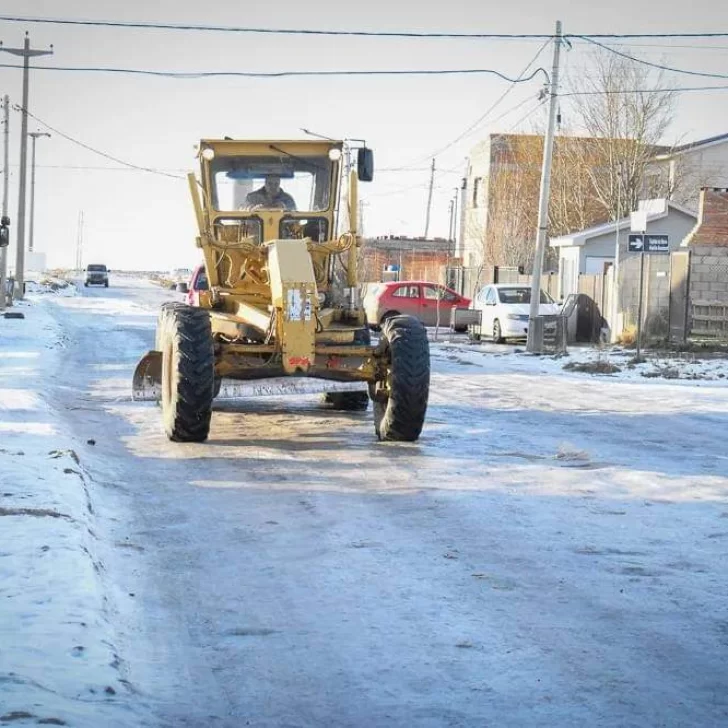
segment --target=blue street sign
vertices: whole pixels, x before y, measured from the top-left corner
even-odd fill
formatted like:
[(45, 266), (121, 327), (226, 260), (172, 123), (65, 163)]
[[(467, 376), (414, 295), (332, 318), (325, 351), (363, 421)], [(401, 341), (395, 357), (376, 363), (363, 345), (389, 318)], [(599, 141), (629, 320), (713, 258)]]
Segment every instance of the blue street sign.
[(629, 234), (628, 239), (628, 248), (630, 252), (659, 253), (669, 253), (669, 237), (665, 234)]

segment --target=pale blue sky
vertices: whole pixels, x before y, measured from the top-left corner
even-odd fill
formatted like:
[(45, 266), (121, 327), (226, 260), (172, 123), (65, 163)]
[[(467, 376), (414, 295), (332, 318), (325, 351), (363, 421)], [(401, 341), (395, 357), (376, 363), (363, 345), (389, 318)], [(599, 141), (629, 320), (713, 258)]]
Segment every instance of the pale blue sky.
[[(509, 88), (508, 82), (488, 76), (185, 80), (38, 70), (32, 73), (29, 109), (47, 124), (82, 142), (128, 162), (182, 174), (195, 166), (193, 145), (202, 137), (298, 137), (302, 126), (329, 136), (363, 138), (376, 150), (375, 182), (364, 186), (366, 234), (421, 234), (424, 228), (429, 156), (459, 136)], [(706, 0), (670, 5), (620, 0), (598, 5), (565, 2), (385, 2), (347, 3), (318, 0), (268, 3), (220, 0), (204, 4), (182, 0), (107, 2), (84, 0), (4, 0), (0, 14), (60, 18), (216, 24), (230, 26), (551, 34), (559, 18), (565, 33), (728, 32), (728, 8)], [(337, 38), (77, 27), (0, 21), (0, 38), (6, 46), (20, 46), (27, 29), (34, 48), (54, 44), (54, 55), (36, 62), (56, 66), (110, 66), (164, 70), (290, 70), (440, 68), (491, 68), (516, 77), (543, 45), (536, 41)], [(35, 248), (46, 251), (51, 265), (70, 265), (74, 262), (79, 209), (84, 211), (85, 262), (104, 261), (115, 267), (173, 267), (195, 263), (194, 222), (185, 182), (137, 171), (128, 171), (56, 135), (38, 140)], [(447, 235), (449, 202), (460, 179), (468, 150), (489, 132), (529, 131), (545, 120), (543, 108), (524, 118), (535, 106), (542, 79), (517, 85), (473, 133), (439, 155), (430, 235)], [(728, 38), (716, 40), (640, 40), (621, 47), (652, 61), (698, 71), (728, 74)], [(728, 132), (728, 89), (681, 94), (670, 139), (687, 141)], [(11, 217), (16, 224), (20, 116), (11, 114)], [(562, 55), (567, 78), (576, 78), (590, 55), (584, 42)], [(21, 71), (0, 67), (0, 94), (9, 93), (14, 104), (21, 101)], [(679, 86), (728, 85), (728, 80), (669, 76)], [(551, 66), (551, 47), (542, 52), (536, 65)], [(419, 159), (413, 171), (386, 172)], [(12, 55), (0, 53), (0, 62), (18, 62)], [(31, 119), (29, 131), (47, 130)], [(562, 112), (568, 122), (568, 100), (562, 100)]]

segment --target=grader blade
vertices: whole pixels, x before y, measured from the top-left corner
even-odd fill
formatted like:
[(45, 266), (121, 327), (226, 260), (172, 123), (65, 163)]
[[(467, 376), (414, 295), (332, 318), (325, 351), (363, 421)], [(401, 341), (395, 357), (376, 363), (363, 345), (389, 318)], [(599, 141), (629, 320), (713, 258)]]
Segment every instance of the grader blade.
[(132, 391), (132, 401), (158, 401), (161, 397), (162, 359), (162, 353), (158, 351), (148, 351), (138, 363), (133, 376)]

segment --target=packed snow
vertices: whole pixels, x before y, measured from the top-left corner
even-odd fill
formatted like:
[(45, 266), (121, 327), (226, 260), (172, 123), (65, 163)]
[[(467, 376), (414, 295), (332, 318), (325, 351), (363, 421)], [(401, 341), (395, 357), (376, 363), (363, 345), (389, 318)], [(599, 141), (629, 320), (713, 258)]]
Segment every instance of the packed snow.
[[(370, 413), (341, 413), (323, 409), (314, 395), (219, 400), (208, 443), (181, 445), (166, 441), (155, 404), (130, 402), (131, 375), (138, 358), (152, 345), (158, 305), (178, 295), (140, 279), (112, 277), (109, 290), (40, 283), (16, 307), (26, 318), (0, 321), (0, 725), (137, 726), (715, 726), (728, 724), (728, 619), (725, 548), (728, 537), (728, 459), (724, 445), (728, 414), (728, 361), (718, 355), (652, 355), (637, 363), (631, 350), (572, 347), (567, 357), (531, 356), (519, 345), (499, 346), (441, 333), (431, 344), (433, 375), (427, 423), (418, 443), (377, 443)], [(610, 374), (564, 370), (564, 366), (595, 362)]]

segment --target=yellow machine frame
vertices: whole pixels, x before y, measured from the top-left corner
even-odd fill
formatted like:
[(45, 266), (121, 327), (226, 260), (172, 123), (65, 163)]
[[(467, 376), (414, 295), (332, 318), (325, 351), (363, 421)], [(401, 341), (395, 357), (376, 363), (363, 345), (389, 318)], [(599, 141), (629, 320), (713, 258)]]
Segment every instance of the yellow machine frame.
[[(187, 175), (198, 228), (196, 241), (204, 260), (209, 289), (199, 295), (199, 308), (167, 303), (158, 320), (156, 347), (141, 359), (134, 374), (133, 399), (161, 399), (166, 431), (172, 440), (201, 441), (208, 436), (211, 405), (223, 379), (250, 380), (289, 376), (368, 384), (368, 395), (374, 402), (375, 429), (380, 439), (413, 440), (419, 436), (425, 415), (429, 385), (429, 350), (424, 326), (410, 317), (400, 317), (384, 326), (380, 343), (372, 346), (363, 308), (358, 299), (357, 261), (360, 242), (358, 227), (358, 179), (372, 179), (372, 152), (366, 148), (358, 149), (356, 171), (348, 163), (350, 152), (340, 140), (252, 141), (204, 139), (199, 144), (200, 177)], [(247, 158), (262, 159), (277, 155), (301, 161), (330, 160), (327, 207), (314, 212), (273, 209), (217, 210), (214, 171), (227, 169), (214, 161), (230, 160), (230, 168), (239, 171)], [(335, 409), (366, 409), (368, 396), (364, 392), (327, 393)], [(319, 223), (325, 219), (326, 239), (314, 240), (305, 229), (310, 217)], [(345, 232), (336, 233), (342, 204), (347, 207)], [(342, 201), (341, 180), (347, 180), (347, 197)]]

